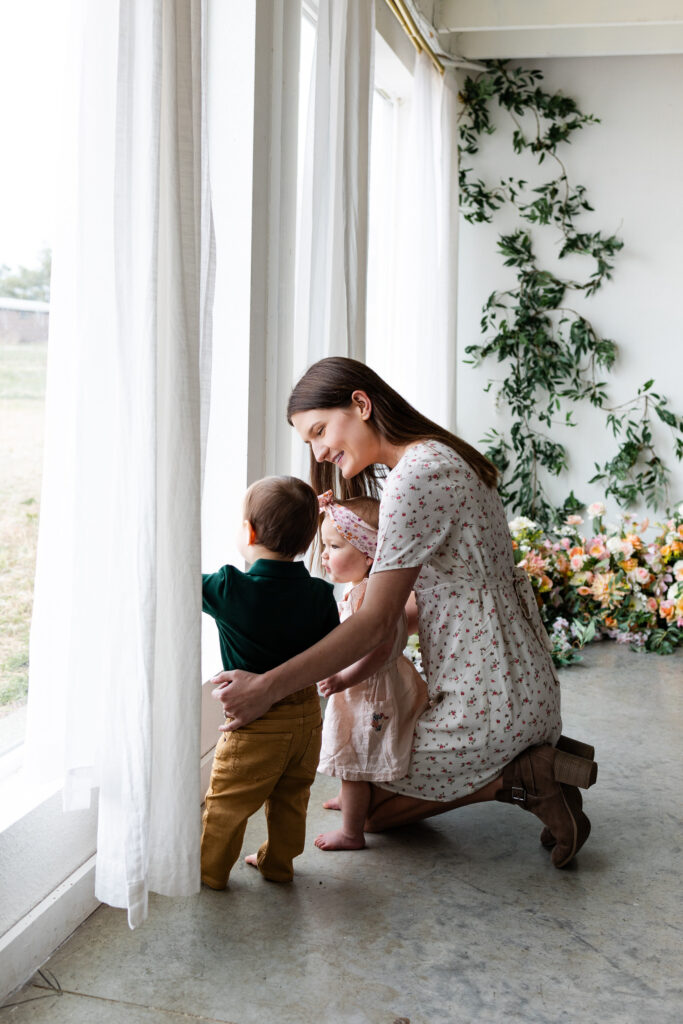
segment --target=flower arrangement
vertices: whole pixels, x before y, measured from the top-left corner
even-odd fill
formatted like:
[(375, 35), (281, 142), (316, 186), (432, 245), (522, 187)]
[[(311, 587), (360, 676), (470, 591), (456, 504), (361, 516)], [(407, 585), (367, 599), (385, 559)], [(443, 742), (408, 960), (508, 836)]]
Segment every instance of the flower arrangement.
[(616, 526), (604, 525), (605, 506), (598, 501), (587, 508), (587, 516), (592, 521), (590, 531), (586, 531), (583, 517), (569, 514), (560, 526), (550, 531), (522, 515), (509, 523), (516, 564), (526, 570), (536, 594), (543, 621), (553, 642), (553, 656), (556, 664), (567, 665), (579, 659), (577, 650), (591, 640), (607, 636), (636, 649), (668, 654), (683, 644), (683, 503), (677, 505), (664, 524), (655, 524), (658, 536), (648, 542), (643, 535), (651, 527), (647, 518), (639, 523), (633, 516), (624, 516)]

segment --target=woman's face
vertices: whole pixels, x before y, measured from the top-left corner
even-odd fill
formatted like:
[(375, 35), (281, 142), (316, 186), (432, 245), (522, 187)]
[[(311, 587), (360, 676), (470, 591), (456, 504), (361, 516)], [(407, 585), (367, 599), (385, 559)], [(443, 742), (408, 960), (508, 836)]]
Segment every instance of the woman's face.
[(329, 516), (325, 516), (321, 530), (323, 547), (321, 559), (327, 578), (334, 583), (350, 583), (357, 584), (363, 579), (372, 563), (371, 559), (341, 536), (334, 523)]
[(362, 392), (354, 392), (350, 406), (327, 409), (317, 409), (298, 412), (292, 415), (292, 423), (303, 440), (310, 445), (317, 462), (330, 462), (338, 466), (344, 478), (350, 479), (376, 460), (377, 435), (368, 422), (371, 411), (370, 402)]

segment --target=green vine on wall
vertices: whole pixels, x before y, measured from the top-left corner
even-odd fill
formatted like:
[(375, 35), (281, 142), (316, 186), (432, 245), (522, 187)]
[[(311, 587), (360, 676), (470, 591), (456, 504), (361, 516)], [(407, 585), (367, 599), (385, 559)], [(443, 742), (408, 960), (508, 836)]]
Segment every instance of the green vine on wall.
[[(683, 418), (670, 411), (667, 398), (653, 390), (653, 379), (644, 383), (630, 400), (618, 406), (610, 406), (605, 378), (615, 363), (618, 348), (613, 340), (601, 336), (595, 326), (572, 306), (572, 294), (590, 298), (611, 278), (616, 256), (624, 245), (617, 235), (579, 230), (578, 218), (592, 209), (584, 185), (572, 185), (558, 149), (570, 143), (575, 132), (600, 121), (581, 112), (572, 98), (543, 91), (541, 71), (508, 67), (508, 62), (492, 61), (475, 77), (468, 77), (461, 93), (460, 136), (460, 198), (466, 221), (490, 223), (501, 206), (512, 203), (524, 225), (499, 237), (497, 245), (505, 265), (514, 268), (517, 282), (513, 289), (492, 292), (482, 309), (481, 327), (484, 342), (465, 348), (474, 366), (494, 358), (505, 367), (502, 379), (489, 381), (486, 391), (497, 385), (497, 400), (508, 407), (513, 423), (507, 436), (493, 429), (486, 434), (487, 454), (501, 471), (501, 495), (508, 508), (546, 524), (584, 504), (571, 493), (560, 510), (549, 501), (545, 486), (546, 475), (558, 476), (568, 468), (568, 451), (552, 434), (556, 424), (576, 426), (573, 404), (587, 402), (605, 412), (607, 425), (617, 442), (617, 453), (603, 464), (595, 463), (595, 474), (588, 483), (601, 482), (603, 495), (612, 495), (623, 508), (643, 499), (655, 510), (667, 501), (670, 472), (653, 444), (653, 416), (671, 428), (675, 458), (683, 458)], [(531, 189), (526, 180), (507, 177), (492, 186), (477, 178), (465, 158), (477, 155), (483, 137), (495, 131), (492, 115), (495, 103), (511, 118), (513, 152), (534, 154), (539, 164), (551, 163), (556, 173), (547, 183)], [(533, 247), (531, 227), (550, 227), (560, 235), (559, 259), (574, 255), (592, 258), (594, 268), (584, 281), (564, 279), (540, 265)]]

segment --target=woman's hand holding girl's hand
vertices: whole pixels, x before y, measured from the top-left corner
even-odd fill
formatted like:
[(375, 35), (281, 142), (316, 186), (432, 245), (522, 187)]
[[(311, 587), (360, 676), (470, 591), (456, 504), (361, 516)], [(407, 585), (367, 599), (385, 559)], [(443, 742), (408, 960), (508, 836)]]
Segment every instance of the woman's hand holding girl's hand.
[(228, 670), (218, 674), (210, 681), (217, 685), (211, 696), (221, 701), (227, 722), (219, 728), (223, 732), (230, 732), (248, 724), (266, 713), (272, 705), (273, 700), (264, 682), (263, 676), (241, 670)]

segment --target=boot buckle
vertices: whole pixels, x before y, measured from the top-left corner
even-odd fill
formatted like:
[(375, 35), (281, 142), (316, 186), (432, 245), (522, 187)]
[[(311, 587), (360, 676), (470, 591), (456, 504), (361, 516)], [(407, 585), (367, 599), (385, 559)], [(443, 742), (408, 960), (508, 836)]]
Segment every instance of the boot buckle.
[(523, 803), (525, 803), (527, 795), (526, 790), (522, 787), (516, 787), (512, 786), (511, 789), (511, 795), (512, 801)]

